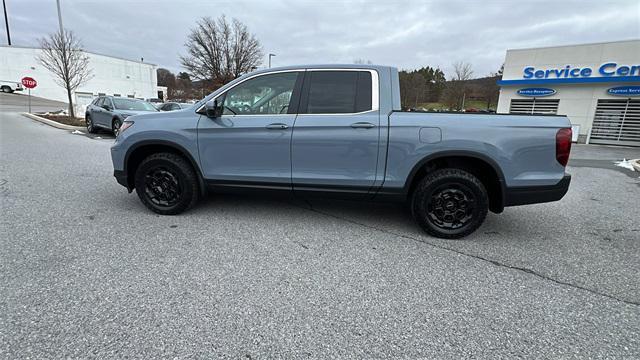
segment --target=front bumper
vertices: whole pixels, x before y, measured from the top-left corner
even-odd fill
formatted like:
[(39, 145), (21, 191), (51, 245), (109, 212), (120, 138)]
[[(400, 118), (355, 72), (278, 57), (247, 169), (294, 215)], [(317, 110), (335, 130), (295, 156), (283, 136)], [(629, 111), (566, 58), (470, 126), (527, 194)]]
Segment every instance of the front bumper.
[(568, 191), (571, 180), (571, 174), (566, 174), (557, 184), (548, 186), (534, 186), (505, 188), (505, 206), (513, 206), (556, 201), (561, 199)]
[(119, 184), (125, 187), (126, 187), (129, 192), (132, 192), (133, 189), (129, 186), (128, 179), (127, 175), (126, 175), (125, 171), (119, 170), (114, 170), (114, 176)]

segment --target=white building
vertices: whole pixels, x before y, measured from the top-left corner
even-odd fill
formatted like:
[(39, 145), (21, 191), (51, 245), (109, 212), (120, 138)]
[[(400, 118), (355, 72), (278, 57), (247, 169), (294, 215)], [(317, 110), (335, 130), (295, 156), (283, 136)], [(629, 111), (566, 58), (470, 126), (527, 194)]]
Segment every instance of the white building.
[[(72, 96), (78, 108), (82, 108), (98, 95), (110, 95), (137, 98), (154, 98), (158, 96), (157, 89), (157, 77), (156, 73), (157, 65), (87, 52), (89, 59), (89, 66), (94, 77), (78, 88)], [(66, 90), (55, 82), (53, 75), (36, 60), (41, 50), (36, 48), (13, 46), (0, 46), (0, 80), (20, 82), (22, 78), (26, 76), (34, 78), (37, 82), (37, 87), (31, 90), (31, 95), (54, 100), (68, 102)], [(27, 88), (22, 92), (27, 93)]]
[(640, 40), (625, 41), (525, 49), (508, 50), (506, 54), (503, 77), (499, 84), (501, 88), (497, 111), (501, 113), (541, 113), (566, 115), (574, 127), (574, 133), (579, 132), (579, 142), (640, 146)]

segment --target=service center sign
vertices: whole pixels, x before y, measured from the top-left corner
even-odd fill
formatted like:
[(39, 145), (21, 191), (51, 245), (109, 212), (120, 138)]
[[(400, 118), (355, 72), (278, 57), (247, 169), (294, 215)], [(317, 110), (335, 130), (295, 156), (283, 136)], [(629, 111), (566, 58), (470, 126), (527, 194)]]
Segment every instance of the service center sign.
[(522, 96), (531, 97), (539, 97), (548, 96), (552, 95), (556, 93), (556, 90), (548, 88), (523, 88), (525, 89), (521, 89), (517, 90), (517, 94)]
[(620, 86), (618, 87), (610, 88), (606, 91), (609, 95), (620, 96), (629, 96), (627, 97), (636, 96), (640, 96), (640, 86)]
[(583, 67), (573, 67), (571, 64), (561, 68), (539, 69), (533, 66), (528, 66), (523, 69), (523, 79), (558, 79), (583, 78), (592, 77), (592, 75), (597, 74), (601, 77), (616, 77), (631, 76), (633, 77), (640, 76), (640, 64), (634, 65), (624, 64), (620, 64), (613, 62), (608, 62), (601, 65), (596, 69), (587, 66)]
[(21, 80), (22, 85), (30, 89), (34, 88), (38, 85), (37, 84), (36, 80), (30, 77), (23, 77)]

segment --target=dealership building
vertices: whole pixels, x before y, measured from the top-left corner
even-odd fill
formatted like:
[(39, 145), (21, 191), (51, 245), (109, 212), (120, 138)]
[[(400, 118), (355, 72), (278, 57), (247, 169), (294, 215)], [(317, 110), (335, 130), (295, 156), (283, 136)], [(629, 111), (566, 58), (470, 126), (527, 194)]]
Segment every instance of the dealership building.
[[(158, 96), (156, 69), (158, 65), (97, 54), (84, 51), (89, 58), (89, 67), (93, 76), (89, 81), (79, 87), (72, 95), (79, 111), (94, 98), (99, 95), (109, 95), (133, 98), (154, 98)], [(53, 74), (43, 67), (36, 58), (42, 52), (39, 48), (12, 46), (0, 46), (0, 80), (5, 81), (19, 82), (24, 77), (34, 78), (37, 82), (37, 87), (31, 90), (32, 95), (48, 99), (68, 102), (66, 90), (55, 82)], [(26, 88), (23, 93), (27, 92)]]
[(508, 50), (506, 54), (503, 76), (499, 82), (500, 94), (497, 111), (503, 113), (530, 114), (534, 113), (567, 115), (572, 125), (575, 140), (589, 143), (640, 146), (640, 39), (614, 42)]

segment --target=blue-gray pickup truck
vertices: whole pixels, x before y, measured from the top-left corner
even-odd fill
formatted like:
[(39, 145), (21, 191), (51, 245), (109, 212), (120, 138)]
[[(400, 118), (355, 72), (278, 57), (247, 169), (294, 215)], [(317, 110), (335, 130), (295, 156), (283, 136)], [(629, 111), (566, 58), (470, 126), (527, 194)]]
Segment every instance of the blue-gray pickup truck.
[(474, 232), (485, 219), (488, 210), (499, 213), (509, 206), (555, 201), (561, 199), (569, 189), (570, 177), (565, 171), (571, 146), (571, 125), (565, 116), (401, 112), (398, 72), (396, 68), (384, 66), (324, 65), (272, 68), (247, 74), (225, 85), (189, 108), (172, 112), (134, 115), (124, 121), (111, 151), (116, 180), (131, 192), (135, 189), (142, 203), (156, 213), (168, 215), (182, 213), (208, 192), (280, 191), (305, 197), (317, 195), (369, 200), (398, 200), (407, 202), (417, 223), (430, 235), (445, 238), (459, 238)]

